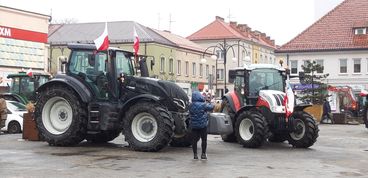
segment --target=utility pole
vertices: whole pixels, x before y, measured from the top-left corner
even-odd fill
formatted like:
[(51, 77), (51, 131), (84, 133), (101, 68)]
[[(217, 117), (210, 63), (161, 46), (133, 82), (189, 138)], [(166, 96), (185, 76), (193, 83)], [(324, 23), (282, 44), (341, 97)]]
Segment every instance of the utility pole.
[(234, 17), (231, 15), (231, 10), (229, 8), (229, 12), (227, 17), (229, 22), (232, 20), (230, 19)]

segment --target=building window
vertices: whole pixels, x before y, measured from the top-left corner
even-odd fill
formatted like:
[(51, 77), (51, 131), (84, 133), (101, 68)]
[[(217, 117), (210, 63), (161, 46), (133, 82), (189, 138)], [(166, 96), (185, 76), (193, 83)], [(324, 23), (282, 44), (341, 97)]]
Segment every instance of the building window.
[(291, 74), (297, 74), (298, 72), (298, 61), (294, 60), (289, 61), (291, 62)]
[(353, 59), (354, 61), (354, 73), (360, 73), (361, 71), (361, 59)]
[(177, 75), (181, 75), (181, 62), (179, 59), (177, 62)]
[(196, 75), (196, 63), (193, 62), (192, 65), (192, 76), (195, 77)]
[(224, 54), (222, 50), (216, 50), (216, 55), (218, 59), (223, 60), (224, 60)]
[(319, 66), (320, 64), (321, 69), (316, 71), (318, 72), (316, 73), (323, 73), (324, 69), (324, 64), (323, 60), (319, 59), (317, 60), (316, 61), (316, 62)]
[(165, 57), (161, 57), (160, 70), (161, 72), (165, 72)]
[(209, 65), (206, 65), (205, 76), (206, 77), (210, 76), (209, 75)]
[(356, 28), (355, 31), (355, 35), (362, 35), (366, 34), (366, 28)]
[(224, 69), (217, 69), (217, 77), (216, 75), (217, 80), (224, 80)]
[(200, 64), (199, 69), (199, 76), (202, 77), (203, 75), (203, 64)]
[(185, 63), (185, 75), (188, 76), (189, 76), (189, 63), (187, 60)]
[(340, 59), (340, 73), (347, 73), (347, 59)]
[(171, 57), (169, 60), (169, 73), (172, 74), (173, 74), (173, 60)]

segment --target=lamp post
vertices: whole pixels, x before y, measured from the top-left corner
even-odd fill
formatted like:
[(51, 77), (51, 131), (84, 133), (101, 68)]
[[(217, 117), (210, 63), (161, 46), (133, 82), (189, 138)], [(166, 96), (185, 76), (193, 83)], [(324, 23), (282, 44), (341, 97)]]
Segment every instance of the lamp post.
[(237, 58), (235, 58), (235, 51), (233, 47), (235, 46), (239, 46), (245, 49), (246, 48), (242, 45), (241, 45), (238, 43), (232, 45), (228, 45), (226, 42), (226, 38), (225, 40), (224, 38), (223, 43), (218, 43), (218, 44), (207, 47), (203, 53), (202, 57), (201, 62), (206, 62), (206, 58), (205, 60), (204, 57), (206, 53), (209, 49), (213, 49), (211, 58), (215, 60), (216, 60), (215, 72), (216, 88), (216, 93), (218, 88), (217, 76), (218, 60), (222, 57), (220, 56), (215, 55), (215, 53), (218, 49), (223, 54), (224, 66), (224, 89), (226, 89), (226, 82), (227, 84), (226, 77), (226, 72), (227, 56), (227, 52), (231, 49), (233, 53), (233, 57), (232, 59), (233, 61), (237, 61)]

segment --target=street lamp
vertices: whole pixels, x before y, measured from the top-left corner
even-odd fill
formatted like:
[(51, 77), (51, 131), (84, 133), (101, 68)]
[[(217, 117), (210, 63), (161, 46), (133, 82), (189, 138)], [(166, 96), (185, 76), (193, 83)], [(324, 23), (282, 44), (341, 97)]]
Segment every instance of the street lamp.
[(218, 58), (219, 60), (221, 56), (217, 56), (215, 55), (216, 49), (220, 50), (224, 56), (223, 58), (224, 62), (224, 89), (226, 89), (226, 82), (227, 84), (226, 78), (226, 74), (227, 52), (231, 49), (233, 53), (233, 57), (232, 59), (233, 61), (237, 61), (237, 59), (235, 56), (235, 52), (233, 46), (238, 45), (238, 46), (242, 46), (245, 50), (245, 47), (241, 45), (237, 44), (229, 45), (226, 43), (226, 39), (224, 39), (223, 43), (219, 43), (215, 45), (207, 47), (203, 53), (203, 59), (201, 59), (201, 62), (206, 62), (206, 59), (204, 59), (205, 53), (206, 55), (207, 50), (212, 49), (213, 49), (211, 58), (215, 60), (216, 60), (216, 64), (215, 68), (216, 74), (215, 72), (216, 86), (216, 93), (218, 88), (217, 83), (217, 74)]

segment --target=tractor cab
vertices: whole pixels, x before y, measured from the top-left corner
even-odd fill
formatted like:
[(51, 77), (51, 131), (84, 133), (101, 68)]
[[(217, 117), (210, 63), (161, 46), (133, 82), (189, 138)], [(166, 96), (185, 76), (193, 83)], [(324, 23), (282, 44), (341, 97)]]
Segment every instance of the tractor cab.
[(285, 69), (273, 65), (263, 64), (253, 64), (244, 68), (238, 68), (229, 71), (229, 81), (234, 84), (234, 90), (237, 95), (241, 98), (241, 102), (250, 105), (256, 105), (258, 97), (261, 91), (272, 90), (277, 92), (275, 93), (284, 92), (286, 75)]
[(45, 83), (49, 80), (51, 76), (49, 74), (39, 73), (34, 73), (31, 75), (27, 75), (26, 72), (20, 72), (17, 74), (11, 74), (6, 77), (10, 79), (11, 79), (11, 84), (9, 92), (12, 96), (8, 95), (13, 99), (10, 100), (16, 100), (24, 104), (27, 104), (29, 100), (30, 101), (35, 101), (35, 93), (36, 89)]

